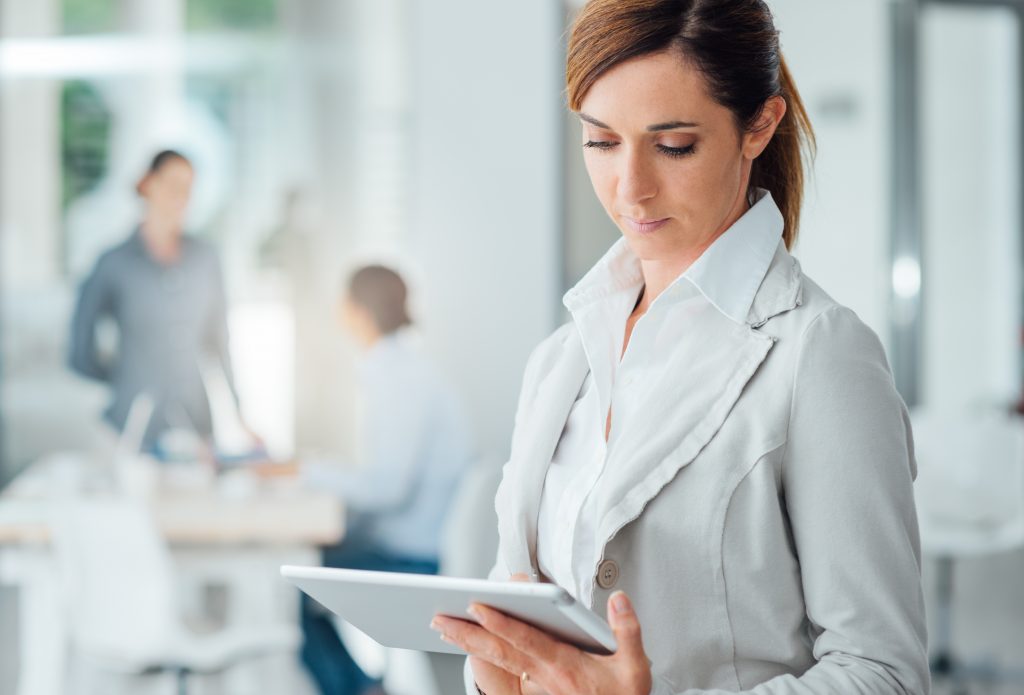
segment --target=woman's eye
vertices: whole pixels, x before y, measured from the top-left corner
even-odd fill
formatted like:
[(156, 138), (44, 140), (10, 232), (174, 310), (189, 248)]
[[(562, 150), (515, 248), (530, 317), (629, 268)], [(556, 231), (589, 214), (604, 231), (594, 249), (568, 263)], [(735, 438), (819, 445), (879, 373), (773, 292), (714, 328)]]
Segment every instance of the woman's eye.
[(592, 148), (600, 150), (607, 150), (612, 148), (618, 143), (611, 141), (599, 141), (589, 140), (582, 145), (586, 148)]
[(692, 144), (684, 147), (671, 147), (664, 145), (657, 145), (657, 149), (661, 152), (671, 157), (683, 157), (692, 154), (695, 150), (695, 146)]

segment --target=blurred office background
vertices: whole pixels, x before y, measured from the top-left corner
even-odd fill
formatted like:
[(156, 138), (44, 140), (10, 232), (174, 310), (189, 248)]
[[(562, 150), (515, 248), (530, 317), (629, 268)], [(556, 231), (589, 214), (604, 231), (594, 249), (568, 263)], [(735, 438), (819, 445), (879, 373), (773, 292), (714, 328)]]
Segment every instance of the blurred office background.
[[(495, 472), (506, 454), (522, 367), (531, 348), (564, 319), (560, 298), (617, 236), (592, 195), (579, 154), (576, 123), (565, 111), (562, 92), (563, 35), (577, 2), (552, 0), (487, 3), (452, 0), (0, 0), (0, 496), (41, 461), (59, 467), (78, 452), (109, 449), (111, 435), (100, 422), (105, 390), (66, 369), (68, 327), (77, 287), (102, 251), (127, 236), (140, 214), (134, 186), (154, 151), (179, 147), (195, 162), (196, 180), (189, 229), (218, 248), (226, 275), (232, 348), (243, 416), (277, 458), (315, 450), (351, 454), (356, 419), (351, 352), (335, 324), (335, 304), (345, 272), (368, 260), (390, 262), (410, 279), (419, 339), (468, 403), (481, 466)], [(879, 333), (905, 399), (935, 439), (921, 442), (919, 494), (927, 520), (925, 576), (932, 626), (937, 657), (949, 651), (974, 667), (970, 692), (1024, 693), (1024, 684), (992, 684), (1024, 666), (1024, 457), (1011, 435), (1005, 447), (973, 445), (980, 427), (1015, 427), (1022, 395), (1024, 130), (1022, 2), (1006, 0), (771, 0), (785, 51), (816, 128), (819, 148), (796, 254), (808, 274)], [(25, 508), (8, 505), (0, 515), (0, 692), (45, 693), (54, 685), (25, 686), (23, 650), (43, 639), (27, 625), (24, 580), (39, 544), (14, 533)], [(234, 586), (217, 572), (200, 578), (196, 611), (232, 604), (205, 585)], [(225, 494), (243, 507), (250, 490), (239, 482)], [(198, 541), (174, 553), (188, 565)], [(957, 692), (958, 686), (941, 680), (937, 692)]]

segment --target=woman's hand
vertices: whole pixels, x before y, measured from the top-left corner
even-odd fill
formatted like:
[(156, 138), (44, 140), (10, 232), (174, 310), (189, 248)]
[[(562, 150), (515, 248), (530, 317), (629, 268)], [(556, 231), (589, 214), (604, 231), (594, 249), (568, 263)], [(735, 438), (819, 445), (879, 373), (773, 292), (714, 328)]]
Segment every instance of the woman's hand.
[[(470, 655), (469, 662), (477, 687), (487, 695), (544, 695), (542, 691), (535, 691), (529, 688), (521, 687), (519, 674), (512, 674), (480, 658)], [(518, 573), (510, 577), (510, 581), (523, 582), (529, 582), (530, 578), (526, 574)]]
[(629, 600), (623, 592), (617, 592), (608, 599), (609, 622), (618, 643), (618, 650), (611, 656), (592, 655), (558, 640), (535, 628), (485, 606), (475, 604), (469, 609), (480, 624), (437, 615), (431, 626), (442, 633), (442, 638), (470, 653), (470, 661), (478, 687), (489, 695), (649, 695), (652, 685), (650, 663), (644, 651), (639, 622)]
[(262, 463), (254, 465), (249, 468), (254, 471), (258, 477), (265, 479), (288, 478), (297, 476), (299, 472), (299, 464), (295, 461), (286, 461), (288, 462)]

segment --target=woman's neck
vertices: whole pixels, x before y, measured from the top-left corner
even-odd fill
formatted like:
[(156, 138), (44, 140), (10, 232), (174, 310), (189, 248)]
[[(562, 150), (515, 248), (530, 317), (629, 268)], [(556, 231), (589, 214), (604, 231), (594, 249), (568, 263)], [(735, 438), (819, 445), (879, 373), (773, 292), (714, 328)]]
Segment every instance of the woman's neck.
[(169, 225), (165, 222), (149, 219), (145, 219), (141, 226), (142, 238), (149, 254), (158, 262), (164, 264), (174, 263), (180, 258), (181, 250), (181, 231), (173, 225)]

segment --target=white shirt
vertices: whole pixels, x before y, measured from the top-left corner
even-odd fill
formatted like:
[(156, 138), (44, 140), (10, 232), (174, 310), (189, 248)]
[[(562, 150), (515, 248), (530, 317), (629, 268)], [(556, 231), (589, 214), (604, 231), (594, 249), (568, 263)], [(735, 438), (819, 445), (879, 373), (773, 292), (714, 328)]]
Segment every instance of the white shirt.
[(349, 509), (362, 514), (364, 540), (385, 551), (399, 556), (423, 559), (438, 558), (442, 527), (457, 484), (472, 461), (469, 429), (454, 390), (428, 361), (400, 335), (394, 334), (382, 338), (362, 357), (357, 374), (363, 402), (359, 467), (352, 470), (327, 461), (304, 462), (302, 472), (306, 484), (341, 495)]
[[(768, 192), (758, 188), (753, 206), (709, 247), (679, 278), (654, 300), (646, 313), (635, 324), (627, 350), (622, 354), (626, 323), (644, 286), (640, 261), (621, 238), (580, 282), (564, 296), (564, 302), (581, 337), (590, 371), (572, 408), (546, 475), (538, 519), (537, 557), (540, 571), (586, 605), (591, 605), (593, 584), (604, 549), (598, 546), (595, 532), (600, 521), (592, 493), (600, 487), (608, 451), (616, 445), (617, 435), (634, 418), (656, 418), (658, 413), (645, 413), (632, 406), (642, 400), (646, 375), (659, 370), (649, 369), (672, 352), (670, 347), (689, 329), (696, 314), (712, 308), (742, 325), (775, 253), (784, 225), (782, 215)], [(608, 409), (612, 409), (611, 428), (607, 444), (604, 437)]]

